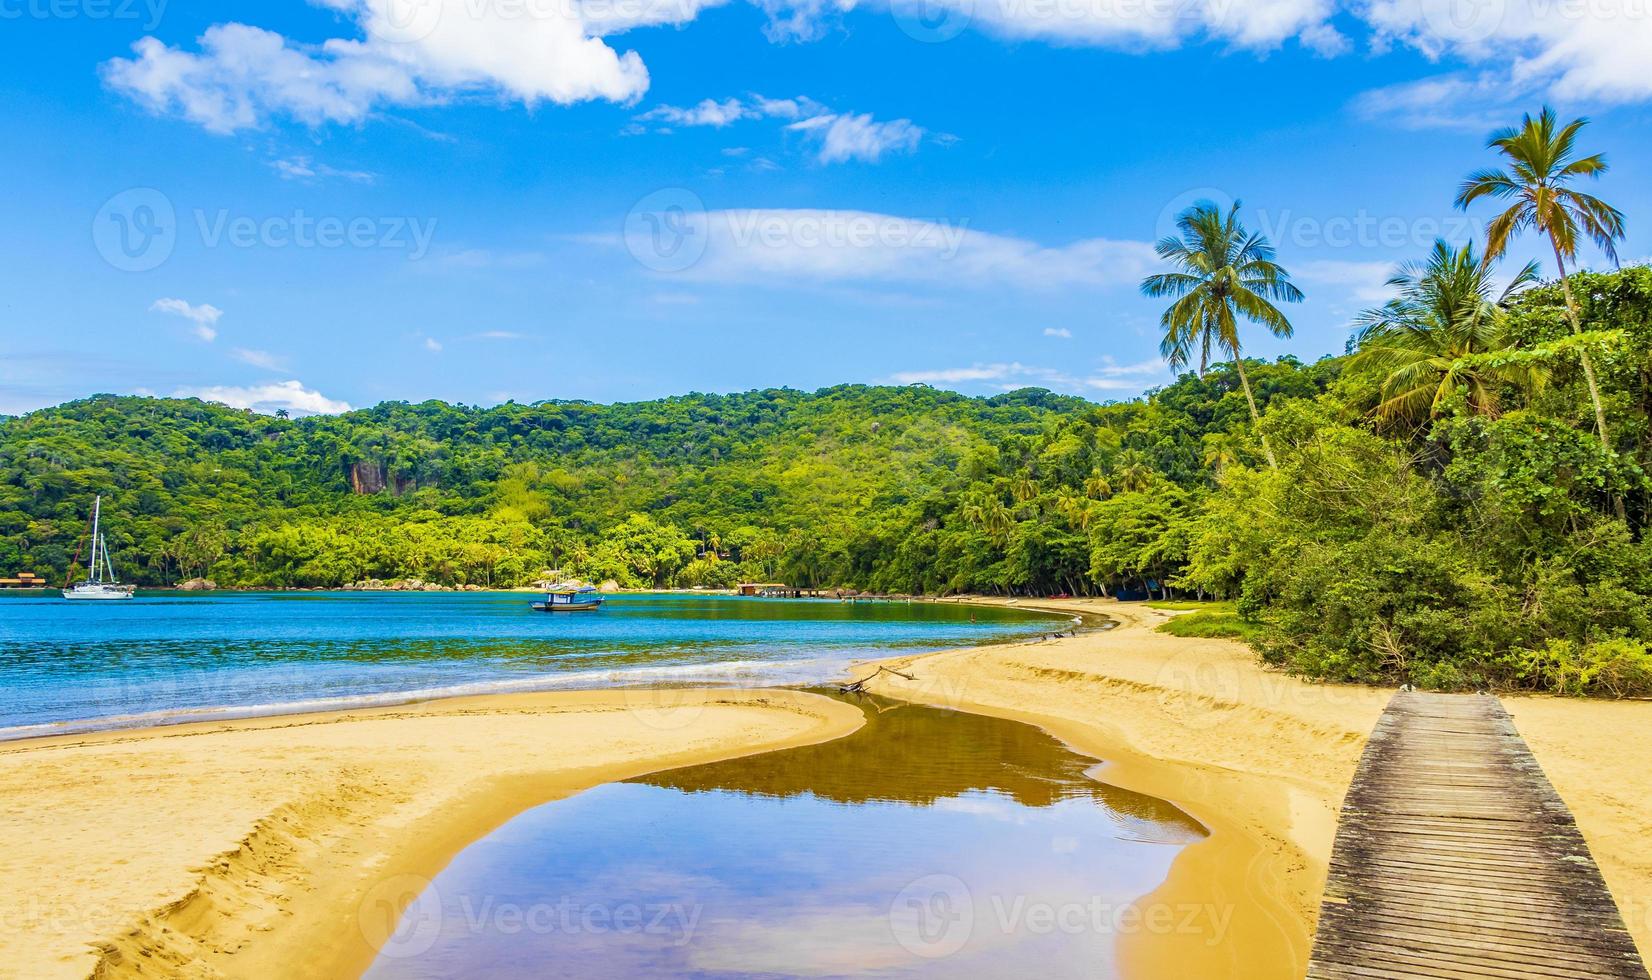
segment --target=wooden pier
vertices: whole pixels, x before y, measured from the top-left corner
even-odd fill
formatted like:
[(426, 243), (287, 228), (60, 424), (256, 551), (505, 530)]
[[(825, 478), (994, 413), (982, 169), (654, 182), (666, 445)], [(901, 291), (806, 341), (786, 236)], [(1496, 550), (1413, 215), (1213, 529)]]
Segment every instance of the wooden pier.
[(1377, 723), (1344, 802), (1307, 976), (1312, 980), (1421, 980), (1607, 978), (1648, 978), (1648, 973), (1574, 821), (1495, 696), (1397, 693)]

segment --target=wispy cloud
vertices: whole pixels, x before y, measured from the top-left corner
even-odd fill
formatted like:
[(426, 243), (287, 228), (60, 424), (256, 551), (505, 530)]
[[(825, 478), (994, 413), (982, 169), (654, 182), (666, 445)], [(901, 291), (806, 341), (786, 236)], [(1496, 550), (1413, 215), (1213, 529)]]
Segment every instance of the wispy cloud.
[[(704, 250), (698, 261), (675, 275), (688, 279), (769, 283), (793, 281), (888, 283), (943, 286), (950, 289), (1008, 287), (1034, 289), (1134, 287), (1157, 261), (1151, 245), (1141, 241), (1090, 239), (1055, 245), (970, 229), (959, 223), (855, 211), (797, 209), (720, 211), (689, 215), (677, 230), (686, 241), (703, 240)], [(626, 245), (638, 258), (647, 259), (650, 250), (672, 247), (641, 225), (627, 229)]]
[(269, 164), (283, 179), (307, 182), (313, 182), (329, 179), (340, 179), (356, 183), (371, 184), (377, 180), (377, 175), (371, 172), (339, 169), (323, 163), (314, 162), (310, 157), (303, 155), (273, 160)]
[(924, 130), (906, 118), (883, 122), (876, 121), (870, 114), (826, 114), (792, 123), (786, 128), (804, 134), (818, 142), (817, 160), (824, 165), (854, 160), (876, 163), (887, 153), (914, 153), (922, 141)]
[(284, 359), (267, 351), (243, 348), (234, 348), (232, 354), (236, 359), (250, 365), (274, 371), (283, 369), (285, 365)]
[(1065, 339), (1071, 339), (1073, 335), (1070, 330), (1066, 328), (1046, 327), (1042, 332), (1045, 337)]
[(222, 310), (210, 304), (193, 305), (183, 299), (171, 298), (162, 298), (155, 301), (150, 307), (150, 311), (179, 316), (191, 322), (193, 331), (198, 338), (206, 342), (213, 342), (217, 336), (216, 324), (223, 314)]

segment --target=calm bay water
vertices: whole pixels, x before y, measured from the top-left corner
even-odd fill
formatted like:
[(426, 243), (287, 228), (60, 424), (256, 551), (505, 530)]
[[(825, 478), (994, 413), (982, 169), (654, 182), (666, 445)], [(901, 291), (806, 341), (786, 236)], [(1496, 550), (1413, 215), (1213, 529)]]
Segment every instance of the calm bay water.
[(92, 727), (393, 701), (415, 696), (647, 683), (772, 684), (820, 683), (836, 676), (852, 660), (1033, 635), (1062, 622), (1043, 615), (1009, 609), (927, 603), (776, 600), (673, 594), (620, 595), (594, 613), (543, 614), (528, 608), (532, 595), (520, 593), (148, 593), (126, 603), (73, 603), (54, 596), (0, 597), (0, 739)]
[(1153, 929), (1198, 929), (1215, 937), (1226, 924), (1219, 909), (1183, 909), (1149, 927), (1135, 903), (1163, 881), (1179, 847), (1204, 837), (1204, 828), (1169, 802), (1095, 782), (1087, 773), (1096, 763), (1031, 725), (865, 697), (868, 725), (845, 739), (611, 784), (529, 810), (461, 853), (406, 909), (367, 975), (375, 980), (462, 976), (590, 978), (657, 977), (1114, 977), (1117, 941)]

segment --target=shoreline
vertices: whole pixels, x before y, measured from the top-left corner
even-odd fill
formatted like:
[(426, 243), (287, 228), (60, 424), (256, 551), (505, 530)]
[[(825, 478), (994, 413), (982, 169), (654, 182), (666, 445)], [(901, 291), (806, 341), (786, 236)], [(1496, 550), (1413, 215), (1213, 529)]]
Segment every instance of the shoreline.
[(0, 955), (20, 976), (51, 977), (167, 975), (308, 976), (357, 974), (369, 964), (404, 908), (457, 852), (524, 810), (594, 786), (662, 770), (821, 742), (846, 735), (864, 723), (859, 708), (801, 692), (639, 688), (446, 699), (411, 705), (34, 739), (0, 746), (0, 821), (9, 850), (0, 874)]

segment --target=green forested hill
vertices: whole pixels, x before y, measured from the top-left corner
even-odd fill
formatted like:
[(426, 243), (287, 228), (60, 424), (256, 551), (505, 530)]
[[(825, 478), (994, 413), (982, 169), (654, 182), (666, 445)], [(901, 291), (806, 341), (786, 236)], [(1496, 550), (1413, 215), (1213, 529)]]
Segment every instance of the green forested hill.
[[(1479, 324), (1466, 334), (1402, 306), (1386, 312), (1402, 324), (1364, 333), (1345, 356), (1315, 363), (1246, 361), (1263, 417), (1253, 425), (1231, 363), (1131, 402), (1100, 405), (1035, 389), (976, 399), (920, 386), (757, 391), (612, 405), (560, 402), (490, 407), (392, 403), (335, 417), (283, 420), (191, 401), (99, 396), (0, 422), (0, 569), (64, 576), (94, 493), (104, 493), (111, 544), (124, 574), (148, 585), (208, 574), (224, 586), (337, 586), (370, 577), (497, 585), (522, 583), (546, 566), (633, 585), (722, 585), (754, 579), (880, 591), (1023, 593), (1186, 590), (1236, 599), (1265, 658), (1306, 675), (1343, 679), (1401, 678), (1438, 687), (1496, 684), (1618, 694), (1652, 690), (1652, 546), (1645, 532), (1652, 523), (1652, 269), (1572, 276), (1587, 332), (1571, 334), (1558, 286), (1537, 287), (1491, 312), (1450, 310)], [(1601, 443), (1577, 353), (1592, 350), (1611, 446)], [(1266, 464), (1263, 437), (1279, 460)]]

